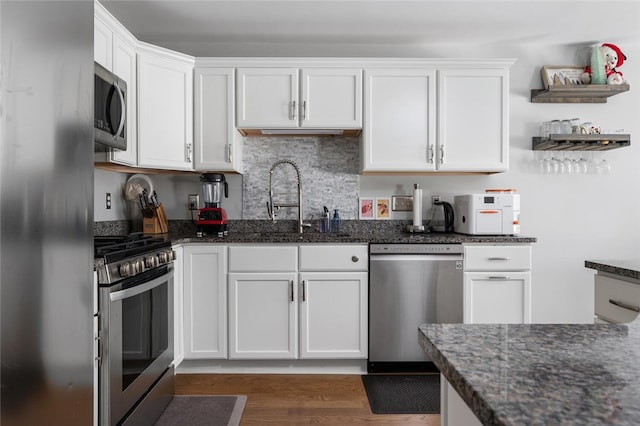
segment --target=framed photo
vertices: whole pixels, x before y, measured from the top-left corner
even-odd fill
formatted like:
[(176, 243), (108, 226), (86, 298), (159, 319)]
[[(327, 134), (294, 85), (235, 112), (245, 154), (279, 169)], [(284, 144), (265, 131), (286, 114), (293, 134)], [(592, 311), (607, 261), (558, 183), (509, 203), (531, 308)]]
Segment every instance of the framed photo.
[(384, 219), (382, 220), (390, 219), (390, 211), (391, 207), (390, 198), (385, 197), (383, 198), (376, 198), (376, 219)]
[(582, 75), (584, 71), (584, 66), (543, 66), (541, 69), (541, 75), (545, 89), (547, 89), (551, 86), (582, 85)]
[(372, 198), (360, 198), (359, 203), (359, 220), (371, 220), (375, 218), (375, 200)]

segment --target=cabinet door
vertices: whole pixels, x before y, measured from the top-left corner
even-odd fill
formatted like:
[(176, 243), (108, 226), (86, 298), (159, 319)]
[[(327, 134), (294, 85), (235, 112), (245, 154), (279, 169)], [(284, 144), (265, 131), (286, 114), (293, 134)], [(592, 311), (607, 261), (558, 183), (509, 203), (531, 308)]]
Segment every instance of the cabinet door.
[(364, 172), (381, 171), (390, 171), (417, 172), (434, 170), (433, 154), (434, 150), (436, 113), (435, 108), (435, 71), (431, 69), (365, 69), (365, 124), (363, 130), (363, 161), (362, 168)]
[(362, 128), (362, 70), (353, 68), (308, 68), (301, 71), (301, 85), (300, 126), (308, 128)]
[(237, 73), (237, 106), (236, 123), (238, 128), (293, 128), (298, 127), (298, 68), (238, 68)]
[(192, 117), (193, 81), (192, 72), (193, 66), (172, 58), (143, 52), (138, 55), (138, 79), (139, 97), (138, 122), (139, 166), (178, 170), (192, 170)]
[(227, 246), (205, 245), (184, 246), (183, 253), (184, 300), (184, 359), (227, 358), (227, 251)]
[(344, 273), (301, 273), (300, 316), (300, 358), (310, 359), (329, 358), (367, 358), (368, 348), (367, 338), (368, 330), (368, 282), (367, 273), (354, 272)]
[(125, 41), (126, 40), (114, 33), (113, 38), (113, 72), (119, 77), (126, 81), (127, 85), (127, 127), (126, 131), (127, 137), (127, 150), (111, 150), (110, 161), (121, 164), (130, 165), (137, 165), (137, 120), (136, 107), (137, 91), (136, 68), (136, 53), (133, 46)]
[(438, 169), (444, 171), (506, 171), (508, 167), (508, 105), (509, 89), (507, 69), (449, 69), (438, 71), (438, 151), (436, 157)]
[(229, 359), (296, 359), (298, 355), (298, 323), (297, 280), (296, 273), (229, 273)]
[(242, 165), (241, 156), (241, 141), (234, 124), (235, 104), (235, 77), (233, 68), (197, 68), (194, 73), (194, 89), (195, 93), (194, 106), (194, 165), (196, 170), (241, 172)]
[(184, 278), (183, 268), (184, 264), (183, 247), (179, 246), (174, 248), (174, 297), (174, 362), (177, 367), (183, 360), (184, 358)]
[(531, 322), (531, 277), (530, 272), (464, 272), (464, 323), (509, 323), (514, 324)]
[(110, 71), (112, 68), (112, 31), (106, 24), (96, 17), (94, 20), (94, 61), (98, 63)]

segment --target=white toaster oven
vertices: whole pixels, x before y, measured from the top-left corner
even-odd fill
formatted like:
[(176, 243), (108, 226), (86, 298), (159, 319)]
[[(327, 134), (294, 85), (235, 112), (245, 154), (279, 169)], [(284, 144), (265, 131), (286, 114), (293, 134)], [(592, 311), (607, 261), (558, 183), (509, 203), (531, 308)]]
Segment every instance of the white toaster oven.
[(454, 232), (472, 235), (518, 235), (520, 231), (519, 219), (520, 211), (520, 194), (508, 193), (483, 193), (481, 194), (472, 194), (458, 195), (454, 197)]

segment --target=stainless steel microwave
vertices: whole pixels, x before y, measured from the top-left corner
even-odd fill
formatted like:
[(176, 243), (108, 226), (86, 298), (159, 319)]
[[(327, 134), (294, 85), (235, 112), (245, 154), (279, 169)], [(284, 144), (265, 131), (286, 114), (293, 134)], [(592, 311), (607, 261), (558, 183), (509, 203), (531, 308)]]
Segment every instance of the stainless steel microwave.
[(127, 150), (127, 86), (126, 82), (97, 63), (95, 63), (94, 116), (94, 151), (105, 151), (111, 148), (122, 150)]

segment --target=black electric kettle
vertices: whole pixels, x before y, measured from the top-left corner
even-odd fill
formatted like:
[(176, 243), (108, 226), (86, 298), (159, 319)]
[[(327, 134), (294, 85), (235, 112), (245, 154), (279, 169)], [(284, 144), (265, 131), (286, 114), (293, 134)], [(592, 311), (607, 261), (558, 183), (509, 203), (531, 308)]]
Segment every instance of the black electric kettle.
[(454, 209), (450, 203), (442, 201), (433, 202), (432, 212), (432, 216), (430, 224), (430, 231), (435, 232), (453, 232), (454, 222)]

